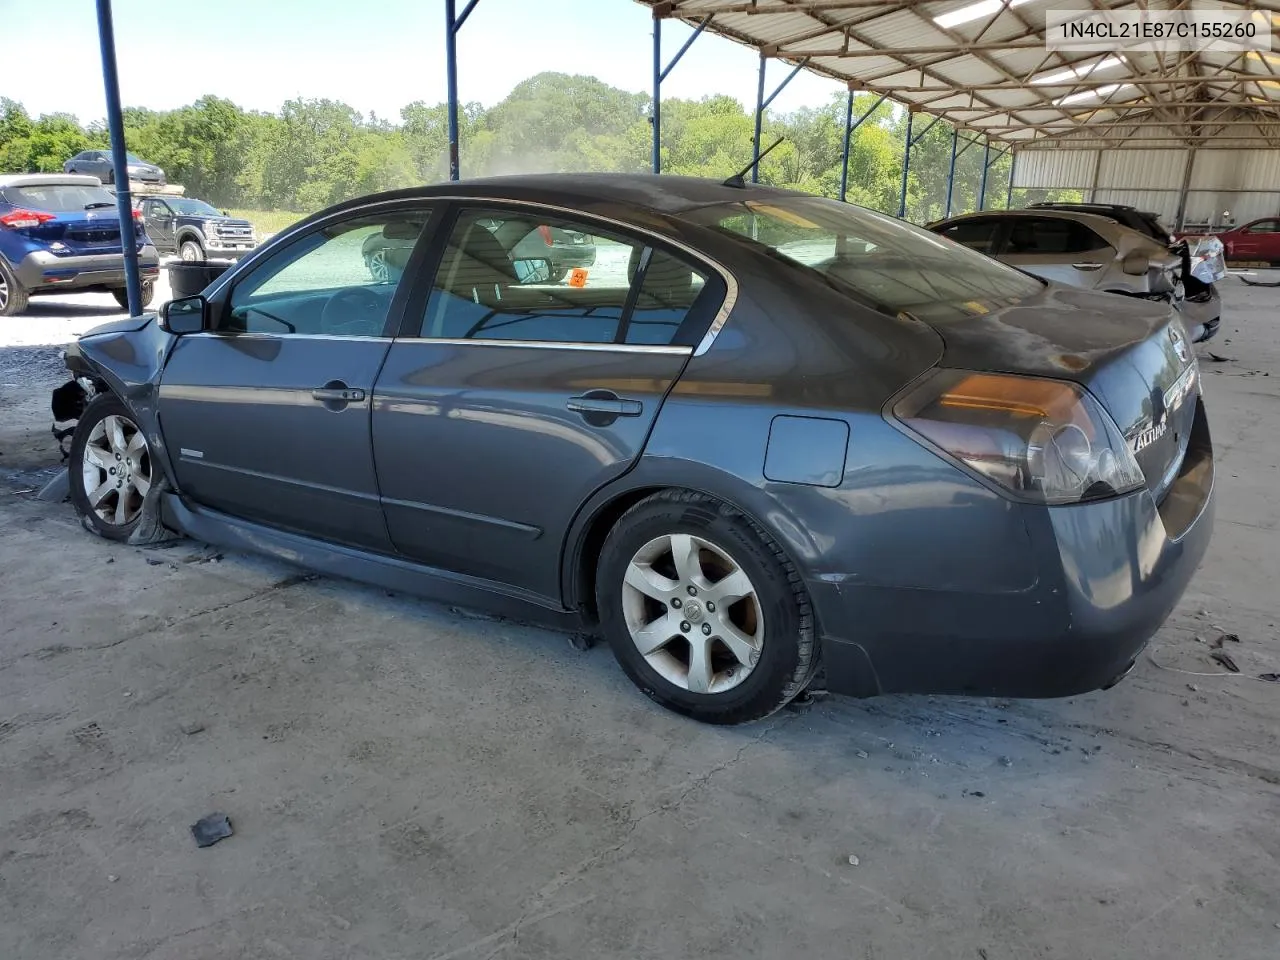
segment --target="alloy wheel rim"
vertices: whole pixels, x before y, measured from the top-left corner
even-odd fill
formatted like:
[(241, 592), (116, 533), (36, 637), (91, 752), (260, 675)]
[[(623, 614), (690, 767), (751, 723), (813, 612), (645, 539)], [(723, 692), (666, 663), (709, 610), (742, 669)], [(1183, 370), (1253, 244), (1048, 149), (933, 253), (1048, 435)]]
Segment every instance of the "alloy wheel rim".
[(141, 513), (145, 498), (151, 487), (152, 476), (148, 445), (142, 432), (129, 418), (110, 414), (93, 427), (84, 448), (81, 465), (84, 490), (90, 507), (98, 518), (108, 525), (124, 526), (134, 521)]
[(369, 270), (373, 280), (379, 283), (385, 283), (389, 281), (390, 277), (390, 273), (387, 262), (385, 251), (380, 250), (375, 252), (370, 256), (369, 265)]
[(9, 296), (9, 289), (8, 284), (2, 274), (0, 274), (0, 311), (7, 307)]
[(671, 534), (652, 539), (636, 551), (623, 577), (622, 606), (626, 626), (639, 653), (658, 674), (677, 687), (695, 694), (721, 694), (743, 683), (758, 664), (764, 641), (764, 618), (756, 588), (738, 563), (723, 549), (702, 538), (688, 534)]
[(193, 262), (197, 259), (195, 247), (189, 243), (183, 243), (180, 254), (182, 261)]

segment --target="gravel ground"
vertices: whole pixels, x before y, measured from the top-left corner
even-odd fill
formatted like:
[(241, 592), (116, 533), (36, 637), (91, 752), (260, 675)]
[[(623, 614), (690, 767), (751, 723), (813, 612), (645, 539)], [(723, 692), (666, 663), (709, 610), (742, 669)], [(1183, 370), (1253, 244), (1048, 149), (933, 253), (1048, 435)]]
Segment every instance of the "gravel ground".
[[(1129, 679), (1111, 691), (1059, 701), (1023, 702), (934, 698), (826, 699), (745, 728), (704, 728), (660, 711), (630, 686), (603, 648), (577, 654), (560, 634), (471, 616), (189, 542), (139, 551), (87, 537), (66, 505), (33, 501), (30, 479), (58, 463), (46, 411), (58, 344), (110, 314), (110, 298), (84, 295), (41, 304), (35, 317), (5, 320), (0, 356), (0, 782), (0, 957), (5, 960), (343, 958), (816, 957), (992, 960), (1217, 957), (1246, 960), (1280, 957), (1280, 764), (1276, 752), (1280, 686), (1255, 677), (1280, 670), (1276, 606), (1280, 384), (1280, 292), (1227, 282), (1224, 330), (1202, 368), (1219, 463), (1218, 524), (1209, 556), (1186, 597)], [(187, 828), (214, 811), (229, 814), (236, 835), (198, 850)], [(1209, 658), (1209, 642), (1223, 632), (1242, 673), (1228, 675)]]

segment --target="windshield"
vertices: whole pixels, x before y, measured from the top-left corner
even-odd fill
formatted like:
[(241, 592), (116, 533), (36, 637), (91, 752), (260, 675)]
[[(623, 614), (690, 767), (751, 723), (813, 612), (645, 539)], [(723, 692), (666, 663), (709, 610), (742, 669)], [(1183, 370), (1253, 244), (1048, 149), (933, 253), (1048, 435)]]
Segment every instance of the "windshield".
[(126, 158), (127, 162), (132, 163), (138, 164), (147, 162), (140, 158), (135, 154), (130, 152), (126, 154)]
[(221, 216), (221, 212), (207, 202), (201, 200), (188, 198), (169, 198), (165, 200), (176, 214), (183, 215), (214, 216)]
[(812, 270), (831, 286), (852, 294), (877, 309), (893, 315), (907, 313), (922, 319), (939, 320), (981, 315), (1039, 293), (1045, 284), (983, 255), (900, 220), (856, 206), (824, 198), (784, 196), (776, 199), (710, 206), (691, 212), (690, 219), (751, 243), (771, 255)]
[(80, 184), (50, 184), (11, 186), (0, 191), (6, 201), (17, 206), (41, 211), (54, 212), (82, 211), (92, 206), (116, 206), (115, 198), (100, 186)]

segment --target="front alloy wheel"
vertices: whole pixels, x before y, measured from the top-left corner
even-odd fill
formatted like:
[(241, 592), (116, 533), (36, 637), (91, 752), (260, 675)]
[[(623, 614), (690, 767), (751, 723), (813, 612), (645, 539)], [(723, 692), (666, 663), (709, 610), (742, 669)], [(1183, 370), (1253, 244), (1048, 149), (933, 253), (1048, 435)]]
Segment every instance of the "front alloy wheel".
[(159, 538), (156, 512), (145, 508), (159, 480), (146, 436), (127, 407), (114, 394), (102, 393), (93, 399), (82, 414), (73, 437), (69, 462), (71, 498), (86, 527), (104, 538), (123, 541), (149, 542)]

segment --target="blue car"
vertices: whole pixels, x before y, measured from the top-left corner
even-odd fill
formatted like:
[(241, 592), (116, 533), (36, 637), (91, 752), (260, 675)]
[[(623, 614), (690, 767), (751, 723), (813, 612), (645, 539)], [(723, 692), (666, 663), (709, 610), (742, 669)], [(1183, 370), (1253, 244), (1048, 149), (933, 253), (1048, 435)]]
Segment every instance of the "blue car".
[[(89, 290), (110, 292), (122, 307), (127, 307), (121, 227), (114, 198), (95, 177), (84, 175), (46, 174), (0, 175), (0, 317), (22, 314), (31, 296)], [(150, 304), (159, 272), (159, 259), (156, 249), (143, 230), (140, 216), (135, 213), (142, 284), (142, 306)]]

